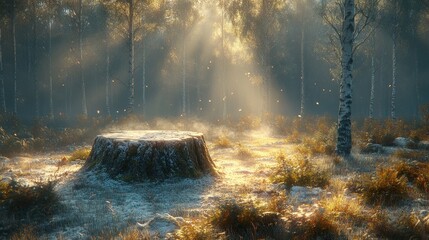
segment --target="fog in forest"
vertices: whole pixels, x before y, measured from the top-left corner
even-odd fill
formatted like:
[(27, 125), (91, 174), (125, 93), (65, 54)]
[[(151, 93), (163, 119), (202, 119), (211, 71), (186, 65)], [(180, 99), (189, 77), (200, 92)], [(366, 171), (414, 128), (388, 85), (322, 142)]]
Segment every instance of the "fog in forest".
[[(104, 117), (110, 115), (115, 119), (133, 112), (146, 118), (192, 116), (212, 120), (234, 119), (248, 115), (263, 116), (264, 114), (294, 116), (301, 115), (301, 100), (304, 115), (321, 115), (336, 116), (338, 110), (339, 84), (341, 64), (338, 53), (341, 48), (335, 28), (341, 29), (341, 9), (337, 9), (334, 1), (291, 0), (287, 1), (133, 1), (132, 12), (128, 1), (81, 1), (44, 1), (30, 0), (26, 1), (2, 1), (0, 18), (2, 61), (6, 112), (16, 114), (19, 118), (30, 120), (36, 117), (52, 117), (56, 119), (73, 119), (79, 116)], [(372, 72), (374, 78), (373, 117), (381, 119), (390, 118), (392, 105), (393, 51), (393, 30), (395, 35), (396, 68), (396, 114), (398, 118), (411, 120), (419, 118), (419, 107), (429, 101), (429, 71), (429, 33), (429, 13), (425, 1), (399, 1), (395, 9), (389, 1), (379, 1), (371, 7), (371, 1), (358, 1), (356, 13), (357, 30), (362, 25), (361, 34), (355, 38), (359, 45), (354, 53), (352, 118), (361, 119), (369, 116)]]

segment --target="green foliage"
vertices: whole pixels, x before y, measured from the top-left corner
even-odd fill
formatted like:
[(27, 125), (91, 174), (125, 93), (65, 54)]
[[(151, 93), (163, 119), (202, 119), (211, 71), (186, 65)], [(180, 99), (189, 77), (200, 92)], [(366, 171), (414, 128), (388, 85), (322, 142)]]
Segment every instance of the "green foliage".
[(327, 186), (330, 180), (330, 176), (328, 172), (324, 171), (321, 171), (311, 164), (308, 158), (300, 156), (299, 158), (293, 159), (286, 159), (285, 154), (281, 154), (277, 157), (278, 163), (272, 174), (271, 178), (274, 183), (280, 183), (284, 184), (287, 188), (291, 188), (293, 186), (323, 187)]

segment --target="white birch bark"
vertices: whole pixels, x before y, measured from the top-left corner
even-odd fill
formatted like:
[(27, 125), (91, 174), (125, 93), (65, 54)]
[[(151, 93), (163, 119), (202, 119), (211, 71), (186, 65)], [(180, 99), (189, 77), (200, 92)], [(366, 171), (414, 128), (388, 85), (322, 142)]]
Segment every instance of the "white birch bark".
[(0, 27), (0, 113), (6, 113), (7, 109), (6, 108), (5, 95), (4, 76), (3, 62), (2, 51), (2, 30)]
[(354, 0), (343, 0), (344, 8), (344, 16), (341, 35), (341, 50), (342, 56), (341, 63), (342, 71), (341, 75), (339, 107), (338, 122), (338, 133), (336, 149), (336, 153), (341, 156), (349, 156), (351, 151), (352, 144), (351, 131), (351, 115), (352, 93), (352, 81), (353, 59), (354, 30), (355, 26), (354, 18), (355, 14), (355, 9)]

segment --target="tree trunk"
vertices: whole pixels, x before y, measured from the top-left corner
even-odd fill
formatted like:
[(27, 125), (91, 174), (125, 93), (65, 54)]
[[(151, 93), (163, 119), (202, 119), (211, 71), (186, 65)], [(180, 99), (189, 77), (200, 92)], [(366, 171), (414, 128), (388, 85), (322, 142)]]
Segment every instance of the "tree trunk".
[(183, 34), (183, 39), (182, 62), (182, 116), (185, 116), (186, 114), (186, 93), (187, 95), (186, 88), (186, 39), (185, 30)]
[(53, 22), (52, 15), (51, 11), (52, 11), (51, 1), (49, 1), (49, 37), (48, 41), (49, 41), (48, 45), (49, 53), (48, 51), (49, 59), (49, 117), (50, 119), (54, 119), (53, 99), (53, 88), (52, 69), (52, 26)]
[(31, 60), (32, 71), (31, 78), (34, 85), (35, 102), (34, 103), (35, 109), (35, 113), (36, 117), (40, 117), (39, 98), (39, 86), (38, 79), (36, 76), (36, 66), (37, 60), (36, 56), (37, 40), (37, 31), (36, 24), (37, 20), (36, 5), (36, 1), (32, 0), (32, 62)]
[(85, 119), (88, 115), (87, 105), (86, 96), (86, 83), (84, 78), (83, 69), (83, 7), (82, 0), (79, 0), (79, 24), (78, 28), (79, 40), (79, 72), (81, 83), (82, 104), (82, 114)]
[(223, 93), (223, 112), (222, 117), (223, 115), (223, 120), (225, 121), (227, 117), (227, 103), (228, 99), (227, 95), (226, 82), (227, 81), (225, 75), (225, 58), (224, 39), (224, 17), (225, 7), (224, 0), (222, 0), (222, 4), (221, 29), (221, 39), (222, 43), (221, 47), (222, 55), (222, 70), (221, 70)]
[(209, 154), (202, 134), (193, 132), (169, 131), (126, 131), (122, 132), (111, 133), (97, 136), (95, 140), (90, 154), (84, 166), (84, 170), (104, 170), (113, 178), (127, 181), (138, 182), (142, 182), (150, 180), (163, 180), (168, 178), (181, 177), (195, 178), (207, 174), (217, 175), (215, 166)]
[(110, 102), (111, 94), (111, 90), (110, 71), (110, 57), (109, 48), (108, 37), (106, 33), (106, 70), (105, 95), (106, 113), (109, 118), (111, 115), (111, 107)]
[(13, 89), (14, 96), (13, 99), (13, 114), (16, 115), (17, 113), (17, 97), (18, 99), (17, 92), (17, 61), (16, 42), (16, 0), (13, 0), (13, 6), (11, 23), (12, 25), (13, 48), (13, 84), (14, 82)]
[(3, 62), (2, 47), (2, 30), (0, 26), (0, 113), (6, 113), (7, 109), (6, 108), (6, 104), (5, 99), (6, 99), (5, 95), (4, 76)]
[(302, 17), (301, 36), (301, 47), (300, 51), (301, 57), (301, 97), (300, 116), (303, 117), (304, 117), (305, 99), (305, 66), (304, 51), (305, 31), (305, 20), (304, 15), (305, 15), (304, 13)]
[(129, 3), (129, 9), (128, 30), (128, 34), (129, 56), (129, 72), (128, 89), (129, 93), (128, 98), (128, 107), (127, 111), (129, 115), (130, 114), (133, 113), (134, 109), (134, 77), (134, 19), (133, 21), (134, 15), (134, 0), (130, 0)]
[(391, 113), (390, 115), (392, 120), (395, 120), (396, 118), (396, 82), (397, 66), (396, 62), (397, 60), (396, 53), (397, 37), (396, 30), (394, 30), (392, 34), (392, 82), (391, 89), (392, 87), (391, 96)]
[(342, 70), (340, 88), (340, 99), (338, 119), (338, 133), (336, 149), (336, 153), (341, 156), (349, 156), (351, 151), (352, 144), (351, 127), (351, 115), (352, 93), (352, 80), (353, 58), (354, 30), (355, 26), (354, 17), (355, 13), (354, 8), (354, 0), (344, 0), (344, 17), (342, 29), (341, 44), (342, 50), (341, 48), (342, 57), (341, 64)]
[(371, 48), (371, 86), (370, 95), (369, 114), (369, 118), (372, 119), (373, 119), (375, 96), (375, 56), (374, 58), (375, 52), (375, 37), (373, 34), (371, 37), (372, 50)]
[(145, 39), (142, 37), (142, 76), (142, 112), (145, 117), (146, 113), (146, 86), (147, 88), (146, 79), (146, 48)]

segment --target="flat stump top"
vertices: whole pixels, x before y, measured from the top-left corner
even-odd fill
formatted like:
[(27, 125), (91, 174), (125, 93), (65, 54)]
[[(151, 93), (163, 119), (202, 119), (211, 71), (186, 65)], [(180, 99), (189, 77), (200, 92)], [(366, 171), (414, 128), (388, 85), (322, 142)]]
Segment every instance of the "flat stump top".
[(121, 141), (144, 141), (148, 142), (153, 141), (179, 141), (197, 137), (201, 137), (204, 135), (201, 133), (186, 131), (162, 130), (127, 130), (125, 131), (115, 132), (98, 135), (106, 138)]

